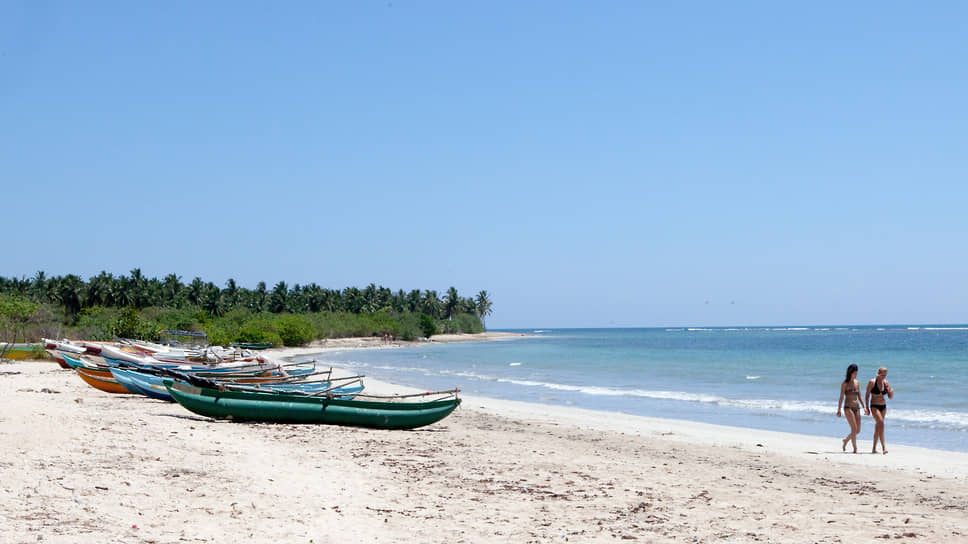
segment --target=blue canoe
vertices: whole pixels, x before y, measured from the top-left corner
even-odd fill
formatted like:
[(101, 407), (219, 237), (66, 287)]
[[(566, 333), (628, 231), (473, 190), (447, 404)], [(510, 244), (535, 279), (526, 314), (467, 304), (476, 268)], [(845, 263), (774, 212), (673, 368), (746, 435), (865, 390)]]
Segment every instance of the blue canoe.
[[(233, 389), (270, 392), (289, 392), (309, 394), (327, 393), (333, 396), (351, 398), (363, 390), (362, 384), (358, 385), (348, 383), (344, 386), (335, 385), (330, 381), (316, 381), (312, 382), (234, 384), (226, 382), (222, 383), (223, 387)], [(133, 392), (157, 399), (172, 402), (176, 402), (164, 385), (164, 380), (171, 380), (171, 377), (161, 374), (152, 374), (128, 369), (110, 368), (111, 372), (115, 379), (125, 387)]]

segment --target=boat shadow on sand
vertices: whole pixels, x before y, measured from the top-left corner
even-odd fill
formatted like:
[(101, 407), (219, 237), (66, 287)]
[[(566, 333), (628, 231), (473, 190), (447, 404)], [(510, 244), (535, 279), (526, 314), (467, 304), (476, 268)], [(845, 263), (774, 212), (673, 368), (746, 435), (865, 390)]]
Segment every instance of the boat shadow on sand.
[(413, 429), (383, 429), (368, 427), (348, 425), (341, 425), (321, 423), (276, 423), (244, 420), (240, 421), (234, 421), (230, 419), (223, 419), (192, 415), (165, 413), (153, 413), (152, 416), (173, 418), (205, 423), (213, 423), (231, 425), (262, 426), (269, 427), (293, 426), (310, 428), (313, 427), (338, 428), (352, 430), (354, 429), (372, 431), (387, 431), (398, 432), (402, 431), (420, 433), (446, 433), (450, 431), (446, 426), (440, 427), (431, 427), (427, 426)]
[(166, 413), (153, 413), (152, 416), (165, 417), (201, 422), (214, 423), (233, 423), (232, 421), (192, 415)]

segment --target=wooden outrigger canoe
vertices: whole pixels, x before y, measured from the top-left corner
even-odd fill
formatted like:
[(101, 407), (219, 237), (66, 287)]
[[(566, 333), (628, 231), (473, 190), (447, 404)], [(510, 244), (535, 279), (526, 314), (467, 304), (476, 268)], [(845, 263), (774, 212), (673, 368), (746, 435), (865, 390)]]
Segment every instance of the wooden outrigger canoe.
[(0, 342), (0, 356), (4, 359), (16, 360), (35, 359), (45, 358), (46, 354), (44, 344), (11, 344), (4, 342)]
[[(329, 380), (330, 372), (319, 374), (325, 376), (325, 380), (305, 381), (288, 381), (241, 383), (234, 381), (218, 381), (219, 387), (247, 390), (259, 390), (265, 392), (285, 392), (292, 391), (309, 394), (328, 393), (346, 398), (350, 398), (363, 390), (361, 376), (352, 376), (333, 380)], [(110, 368), (110, 372), (114, 379), (130, 391), (154, 398), (171, 402), (175, 401), (164, 386), (164, 380), (172, 378), (162, 372), (152, 374), (134, 369)], [(357, 381), (361, 385), (353, 386)]]
[(82, 367), (75, 367), (75, 370), (81, 379), (93, 387), (102, 391), (118, 394), (131, 394), (134, 393), (125, 387), (113, 378), (109, 370), (107, 371), (94, 370)]
[(290, 393), (271, 393), (231, 390), (221, 391), (214, 387), (203, 387), (179, 381), (165, 380), (165, 385), (172, 397), (186, 409), (202, 416), (239, 421), (294, 423), (313, 423), (343, 425), (387, 429), (410, 429), (432, 424), (444, 418), (460, 405), (461, 400), (457, 396), (458, 390), (429, 393), (417, 396), (437, 396), (435, 400), (416, 402), (401, 401), (405, 396), (385, 397), (369, 397), (375, 400), (345, 399), (341, 398)]

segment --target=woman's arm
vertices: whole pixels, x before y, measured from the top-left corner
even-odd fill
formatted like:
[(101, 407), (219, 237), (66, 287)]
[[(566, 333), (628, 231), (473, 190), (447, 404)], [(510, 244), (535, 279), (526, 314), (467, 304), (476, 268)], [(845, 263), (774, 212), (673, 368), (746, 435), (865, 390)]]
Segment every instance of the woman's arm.
[(887, 389), (887, 395), (889, 399), (893, 399), (893, 393), (894, 395), (893, 389), (885, 378), (884, 382)]
[(871, 395), (871, 391), (873, 383), (873, 380), (870, 380), (867, 385), (864, 401), (865, 409), (865, 414), (870, 415), (869, 403), (869, 399)]
[(838, 401), (837, 412), (837, 417), (841, 417), (841, 413), (842, 413), (841, 409), (845, 394), (846, 383), (845, 382), (841, 384), (840, 393)]

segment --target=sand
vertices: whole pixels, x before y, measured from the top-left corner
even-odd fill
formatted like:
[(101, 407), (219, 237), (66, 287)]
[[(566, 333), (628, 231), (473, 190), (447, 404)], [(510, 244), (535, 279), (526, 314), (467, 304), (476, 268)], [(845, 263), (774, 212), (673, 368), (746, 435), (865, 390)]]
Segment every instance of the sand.
[[(415, 431), (387, 431), (327, 426), (230, 423), (199, 417), (174, 404), (93, 390), (72, 373), (47, 362), (0, 363), (0, 543), (339, 542), (617, 542), (968, 542), (968, 454), (889, 445), (889, 455), (841, 454), (839, 437), (814, 437), (469, 397), (447, 420)], [(369, 379), (368, 389), (384, 392), (407, 390)], [(295, 355), (308, 351), (290, 350), (274, 355)]]

